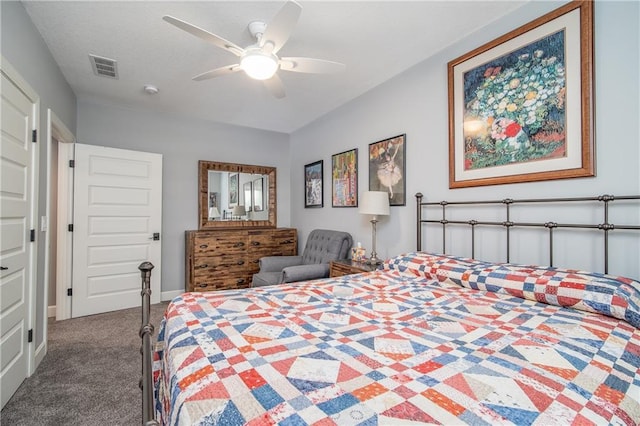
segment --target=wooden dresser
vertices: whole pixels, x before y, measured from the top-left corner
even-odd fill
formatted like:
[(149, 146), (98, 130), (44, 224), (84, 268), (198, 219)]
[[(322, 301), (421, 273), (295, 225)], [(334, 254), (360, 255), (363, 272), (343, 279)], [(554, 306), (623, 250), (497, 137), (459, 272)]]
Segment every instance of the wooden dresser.
[(249, 287), (251, 283), (253, 274), (259, 272), (259, 259), (266, 256), (289, 255), (297, 255), (297, 234), (296, 229), (284, 228), (247, 228), (249, 229), (185, 231), (185, 283), (186, 291), (210, 291), (243, 288)]

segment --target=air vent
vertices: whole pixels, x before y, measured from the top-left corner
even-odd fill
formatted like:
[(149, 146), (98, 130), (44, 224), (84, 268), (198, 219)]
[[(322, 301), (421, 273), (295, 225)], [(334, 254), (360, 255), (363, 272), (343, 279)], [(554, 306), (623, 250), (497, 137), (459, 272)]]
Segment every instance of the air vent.
[(118, 79), (117, 66), (116, 61), (108, 58), (93, 55), (89, 55), (93, 70), (96, 75), (101, 76)]

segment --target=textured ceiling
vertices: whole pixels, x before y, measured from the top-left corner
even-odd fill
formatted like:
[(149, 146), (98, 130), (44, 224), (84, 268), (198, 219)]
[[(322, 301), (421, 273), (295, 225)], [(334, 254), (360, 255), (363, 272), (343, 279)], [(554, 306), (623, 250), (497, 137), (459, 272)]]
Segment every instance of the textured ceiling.
[[(161, 20), (163, 15), (171, 15), (205, 29), (244, 47), (253, 42), (246, 26), (253, 20), (269, 21), (285, 2), (211, 1), (206, 2), (108, 1), (24, 1), (25, 8), (43, 37), (78, 99), (93, 98), (119, 105), (175, 113), (217, 122), (290, 133), (400, 73), (481, 27), (523, 5), (527, 1), (302, 1), (301, 17), (289, 40), (279, 53), (280, 56), (305, 56), (346, 63), (346, 71), (338, 75), (322, 75), (279, 72), (286, 91), (285, 99), (277, 99), (270, 95), (260, 82), (250, 79), (242, 72), (200, 82), (191, 81), (193, 76), (218, 67), (238, 63), (238, 58)], [(89, 53), (114, 59), (118, 62), (119, 80), (95, 76), (88, 57)], [(158, 85), (159, 93), (153, 96), (144, 93), (144, 84)]]

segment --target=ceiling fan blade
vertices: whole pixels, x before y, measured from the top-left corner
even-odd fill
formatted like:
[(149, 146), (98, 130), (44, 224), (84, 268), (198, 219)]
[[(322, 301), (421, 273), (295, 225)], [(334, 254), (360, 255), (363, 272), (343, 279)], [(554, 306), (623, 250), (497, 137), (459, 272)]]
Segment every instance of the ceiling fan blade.
[(174, 17), (167, 15), (163, 16), (163, 20), (179, 28), (216, 46), (226, 50), (238, 56), (244, 55), (244, 49), (229, 41), (223, 38), (191, 24)]
[(279, 99), (284, 98), (285, 94), (284, 86), (281, 80), (276, 73), (272, 78), (263, 81), (265, 86), (272, 95)]
[(290, 0), (284, 5), (272, 20), (268, 23), (264, 33), (260, 41), (260, 46), (264, 46), (270, 43), (274, 48), (270, 51), (274, 54), (278, 52), (290, 37), (290, 35), (298, 21), (302, 8), (297, 2)]
[(300, 57), (287, 57), (283, 58), (280, 58), (280, 69), (288, 71), (306, 73), (332, 74), (341, 72), (346, 69), (346, 65), (341, 63), (319, 59)]
[(237, 64), (222, 67), (212, 70), (206, 72), (198, 75), (192, 78), (195, 81), (200, 81), (217, 77), (233, 73), (242, 70), (241, 65)]

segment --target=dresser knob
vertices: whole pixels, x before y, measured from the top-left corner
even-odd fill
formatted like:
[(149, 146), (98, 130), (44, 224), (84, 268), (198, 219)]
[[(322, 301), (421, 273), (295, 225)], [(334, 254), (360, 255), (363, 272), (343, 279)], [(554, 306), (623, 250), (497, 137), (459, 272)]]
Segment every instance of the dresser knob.
[(259, 246), (260, 244), (260, 242), (256, 241), (254, 241), (250, 244), (253, 246)]
[(235, 244), (234, 247), (241, 247), (245, 245), (244, 242), (239, 242)]
[(243, 260), (239, 260), (238, 262), (237, 260), (237, 265), (242, 265), (246, 262)]
[(208, 244), (203, 244), (199, 246), (201, 249), (206, 249), (208, 246)]
[(251, 262), (255, 264), (259, 263), (259, 259), (256, 259)]
[(207, 286), (207, 284), (205, 283), (201, 284), (198, 286), (201, 288), (206, 288)]
[(242, 278), (237, 280), (237, 284), (243, 284), (245, 281), (246, 280)]

